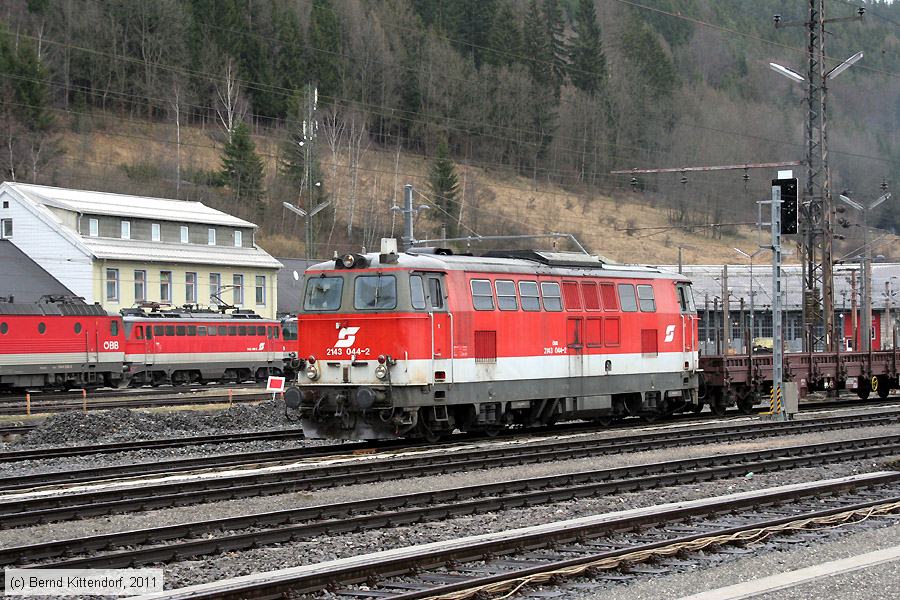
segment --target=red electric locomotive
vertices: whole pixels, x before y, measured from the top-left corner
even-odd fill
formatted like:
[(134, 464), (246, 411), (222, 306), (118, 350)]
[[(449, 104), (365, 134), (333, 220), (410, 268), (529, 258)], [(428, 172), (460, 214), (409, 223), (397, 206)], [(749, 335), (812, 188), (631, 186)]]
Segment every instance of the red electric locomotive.
[(126, 339), (125, 354), (126, 370), (131, 383), (156, 385), (164, 383), (180, 384), (221, 380), (233, 381), (264, 380), (268, 375), (281, 374), (288, 354), (281, 333), (280, 321), (264, 319), (251, 311), (216, 312), (211, 310), (157, 310), (147, 313), (140, 309), (123, 309)]
[(120, 385), (124, 379), (123, 366), (125, 342), (121, 317), (109, 315), (101, 306), (66, 302), (43, 302), (36, 304), (0, 303), (0, 390), (35, 388), (61, 389)]
[(312, 438), (386, 438), (400, 436), (434, 438), (454, 430), (496, 432), (508, 426), (534, 426), (574, 417), (602, 422), (626, 415), (656, 416), (703, 406), (697, 397), (698, 321), (688, 280), (653, 268), (605, 263), (597, 257), (569, 253), (491, 252), (484, 256), (453, 256), (449, 251), (419, 248), (398, 255), (389, 243), (380, 254), (350, 255), (311, 267), (305, 275), (305, 293), (297, 328), (307, 357), (305, 370), (285, 396), (287, 406), (298, 411), (305, 434)]

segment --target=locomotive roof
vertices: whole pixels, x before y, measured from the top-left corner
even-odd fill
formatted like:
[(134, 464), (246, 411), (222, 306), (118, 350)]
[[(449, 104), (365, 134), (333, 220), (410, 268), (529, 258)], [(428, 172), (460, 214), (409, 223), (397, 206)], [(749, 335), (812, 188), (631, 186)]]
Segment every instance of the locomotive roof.
[(145, 312), (139, 309), (122, 309), (123, 316), (130, 320), (137, 319), (174, 320), (180, 319), (193, 320), (240, 321), (255, 320), (263, 320), (262, 316), (252, 311), (244, 312), (223, 313), (218, 311), (208, 310), (198, 310), (194, 311), (180, 310), (160, 310)]
[(0, 315), (51, 315), (74, 316), (109, 316), (102, 306), (94, 304), (68, 303), (35, 303), (31, 304), (19, 303), (6, 303), (0, 302)]
[[(397, 255), (396, 262), (382, 262), (379, 253), (369, 253), (365, 255), (369, 262), (369, 268), (395, 268), (433, 270), (456, 270), (477, 272), (558, 275), (576, 275), (595, 274), (599, 276), (665, 279), (687, 279), (682, 275), (669, 273), (652, 266), (616, 264), (605, 263), (600, 257), (577, 253), (524, 251), (494, 252), (481, 256), (436, 254), (432, 249), (414, 249)], [(335, 261), (331, 260), (310, 266), (309, 271), (335, 270)]]

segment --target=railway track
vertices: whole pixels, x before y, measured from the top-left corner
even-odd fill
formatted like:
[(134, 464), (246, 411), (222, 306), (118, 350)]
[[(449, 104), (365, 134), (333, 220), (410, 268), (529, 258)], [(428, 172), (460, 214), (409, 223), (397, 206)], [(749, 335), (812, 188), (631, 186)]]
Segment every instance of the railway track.
[(648, 489), (742, 476), (749, 471), (758, 473), (844, 461), (869, 459), (897, 453), (900, 449), (899, 435), (887, 438), (877, 437), (729, 454), (484, 484), (293, 509), (163, 527), (98, 535), (0, 550), (0, 565), (23, 565), (84, 553), (94, 553), (85, 557), (69, 558), (39, 565), (43, 568), (114, 568), (163, 562), (343, 533), (404, 525), (591, 497), (619, 494)]
[(41, 397), (31, 397), (30, 402), (23, 398), (10, 399), (6, 398), (0, 399), (0, 416), (18, 416), (28, 414), (47, 414), (77, 410), (101, 410), (117, 408), (149, 408), (171, 406), (202, 405), (256, 402), (268, 399), (272, 396), (264, 392), (221, 393), (213, 395), (194, 396), (189, 394), (181, 394), (162, 396), (157, 392), (156, 396), (148, 394), (135, 398), (128, 395), (98, 399), (89, 397), (86, 402), (80, 396), (64, 399), (52, 399)]
[(8, 425), (0, 426), (0, 439), (10, 436), (19, 436), (24, 435), (33, 430), (38, 426), (34, 424), (18, 424), (14, 425)]
[[(403, 448), (405, 456), (375, 460), (358, 460), (360, 455), (346, 454), (346, 460), (317, 466), (315, 452), (335, 458), (334, 448), (325, 447), (279, 450), (266, 453), (267, 459), (279, 464), (261, 461), (249, 465), (246, 455), (224, 455), (233, 469), (235, 460), (243, 460), (244, 473), (221, 475), (210, 471), (188, 475), (174, 480), (162, 478), (156, 481), (137, 478), (130, 482), (115, 479), (115, 484), (127, 484), (131, 486), (112, 489), (106, 484), (116, 467), (73, 474), (51, 474), (4, 478), (0, 482), (0, 526), (15, 527), (44, 522), (255, 496), (471, 470), (527, 464), (678, 446), (702, 444), (896, 423), (900, 420), (900, 411), (882, 415), (834, 417), (800, 422), (770, 423), (687, 430), (671, 430), (601, 439), (575, 438), (528, 443), (489, 444), (480, 447), (448, 446), (421, 448), (415, 452)], [(129, 469), (128, 476), (145, 477), (152, 473), (171, 478), (174, 469), (183, 467), (195, 471), (213, 468), (222, 457), (208, 457), (185, 467), (182, 461), (148, 464), (142, 476)], [(40, 486), (51, 485), (85, 485), (72, 490), (58, 489), (59, 494), (41, 492)], [(298, 461), (306, 458), (314, 462), (304, 469)], [(286, 460), (293, 463), (288, 467), (282, 466)]]
[(485, 598), (530, 584), (559, 582), (578, 575), (609, 577), (612, 569), (641, 573), (641, 562), (659, 560), (644, 573), (664, 573), (667, 565), (683, 565), (701, 551), (720, 552), (729, 545), (746, 545), (765, 540), (777, 540), (792, 534), (822, 536), (814, 530), (900, 512), (900, 472), (880, 472), (871, 474), (636, 509), (421, 545), (230, 579), (149, 595), (156, 599), (247, 598), (275, 598), (329, 590), (331, 597), (380, 598), (411, 600), (425, 597), (458, 600), (473, 597)]

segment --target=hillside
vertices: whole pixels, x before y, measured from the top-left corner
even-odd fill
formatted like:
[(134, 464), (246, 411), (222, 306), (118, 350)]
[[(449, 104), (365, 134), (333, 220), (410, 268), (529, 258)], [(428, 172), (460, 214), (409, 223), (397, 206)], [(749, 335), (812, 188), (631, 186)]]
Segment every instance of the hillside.
[[(624, 191), (609, 195), (570, 188), (470, 166), (459, 167), (459, 180), (466, 183), (463, 197), (463, 222), (482, 235), (560, 232), (573, 234), (590, 250), (622, 262), (676, 264), (680, 245), (684, 263), (742, 262), (733, 247), (751, 251), (757, 245), (757, 231), (753, 226), (724, 227), (717, 238), (713, 229), (700, 227), (694, 230), (670, 229), (670, 211), (658, 194)], [(84, 133), (67, 133), (61, 142), (67, 154), (79, 154), (83, 159), (77, 170), (61, 169), (56, 184), (164, 195), (173, 195), (172, 143), (174, 126), (145, 124), (138, 127), (118, 128), (114, 134), (99, 126)], [(361, 234), (368, 234), (367, 247), (377, 247), (379, 231), (391, 232), (390, 205), (401, 200), (403, 184), (410, 182), (417, 188), (425, 185), (429, 162), (419, 155), (368, 150), (361, 161), (358, 183), (360, 201), (356, 204), (353, 221)], [(212, 171), (220, 167), (220, 150), (211, 138), (209, 129), (182, 128), (183, 170)], [(303, 226), (283, 212), (282, 226), (274, 231), (261, 231), (258, 241), (268, 252), (280, 256), (303, 256)], [(346, 200), (351, 181), (345, 158), (339, 156), (334, 180), (326, 180), (339, 209), (324, 224), (320, 223), (320, 235), (326, 236), (336, 216), (335, 228), (345, 231), (349, 218), (349, 204)], [(251, 216), (245, 209), (198, 186), (184, 186), (181, 197), (202, 200), (220, 208)], [(439, 221), (426, 211), (415, 223), (418, 238), (440, 237)], [(261, 135), (254, 138), (262, 155), (277, 153), (277, 140)], [(900, 241), (896, 238), (887, 248), (880, 246), (882, 253), (900, 256)], [(275, 213), (283, 200), (294, 201), (293, 195), (287, 191), (284, 196), (270, 199)], [(275, 170), (275, 158), (267, 155), (266, 166), (271, 173)], [(335, 243), (328, 246), (337, 249), (359, 249), (351, 245)], [(550, 247), (550, 240), (520, 243)], [(399, 237), (401, 224), (395, 217), (393, 231)], [(418, 198), (417, 204), (428, 203), (427, 198)], [(570, 248), (563, 241), (559, 248)]]

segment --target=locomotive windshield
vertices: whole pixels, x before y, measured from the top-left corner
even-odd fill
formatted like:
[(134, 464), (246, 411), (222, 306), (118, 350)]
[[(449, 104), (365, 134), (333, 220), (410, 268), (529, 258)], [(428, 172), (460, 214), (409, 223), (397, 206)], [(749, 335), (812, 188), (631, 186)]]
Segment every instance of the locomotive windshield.
[(354, 305), (356, 309), (392, 309), (397, 307), (397, 289), (396, 278), (392, 275), (376, 275), (374, 276), (361, 276), (356, 278), (355, 285)]
[(311, 277), (307, 282), (304, 306), (305, 310), (310, 311), (337, 311), (341, 306), (341, 299), (343, 284), (343, 277)]

